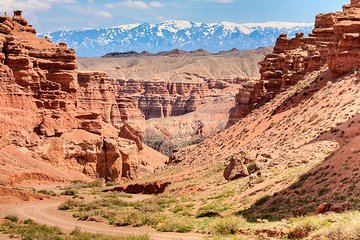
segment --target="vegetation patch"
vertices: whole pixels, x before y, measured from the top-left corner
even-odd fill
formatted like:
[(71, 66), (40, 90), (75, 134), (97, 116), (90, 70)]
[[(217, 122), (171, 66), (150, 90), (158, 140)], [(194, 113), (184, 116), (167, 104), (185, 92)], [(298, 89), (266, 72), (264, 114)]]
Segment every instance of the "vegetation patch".
[(93, 234), (81, 232), (79, 229), (74, 229), (70, 234), (66, 234), (56, 227), (51, 227), (44, 225), (37, 224), (30, 220), (27, 220), (22, 223), (7, 223), (0, 226), (0, 231), (1, 233), (9, 235), (10, 238), (20, 238), (26, 240), (94, 240), (92, 239), (101, 240), (150, 240), (150, 237), (146, 235), (138, 236), (133, 236), (115, 237), (99, 234)]

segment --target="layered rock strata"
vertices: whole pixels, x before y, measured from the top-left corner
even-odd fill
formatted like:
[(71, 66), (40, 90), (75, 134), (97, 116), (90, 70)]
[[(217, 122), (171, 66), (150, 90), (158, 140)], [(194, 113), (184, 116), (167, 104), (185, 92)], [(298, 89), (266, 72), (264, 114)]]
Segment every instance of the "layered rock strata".
[(249, 113), (254, 109), (272, 99), (279, 93), (295, 85), (309, 73), (318, 70), (327, 65), (332, 73), (337, 74), (344, 74), (358, 69), (360, 65), (360, 1), (354, 0), (349, 5), (345, 5), (342, 12), (338, 12), (325, 14), (320, 14), (316, 16), (315, 27), (311, 35), (305, 38), (302, 33), (297, 34), (295, 38), (289, 39), (286, 34), (282, 34), (277, 40), (273, 53), (267, 55), (264, 61), (260, 62), (261, 67), (260, 72), (261, 76), (260, 80), (255, 81), (240, 89), (236, 97), (237, 104), (232, 110), (229, 121), (229, 125), (234, 124)]
[(127, 98), (122, 94), (120, 85), (104, 73), (98, 72), (78, 72), (75, 52), (63, 43), (53, 44), (47, 39), (40, 39), (35, 36), (36, 31), (22, 16), (20, 11), (15, 11), (13, 17), (6, 15), (0, 17), (0, 87), (1, 91), (0, 106), (0, 147), (15, 145), (24, 152), (36, 158), (41, 158), (56, 165), (63, 165), (80, 171), (89, 176), (104, 178), (112, 181), (116, 181), (122, 178), (136, 178), (139, 165), (138, 151), (142, 149), (144, 119), (131, 98)]
[(240, 84), (249, 80), (247, 79), (236, 78), (234, 79), (214, 80), (206, 79), (202, 82), (180, 82), (158, 81), (144, 81), (129, 79), (131, 80), (118, 80), (121, 87), (121, 92), (130, 97), (136, 99), (137, 106), (144, 115), (146, 119), (157, 118), (164, 118), (172, 116), (179, 116), (198, 110), (199, 105), (203, 104), (206, 98), (214, 94), (213, 90), (221, 90), (230, 86), (230, 84)]

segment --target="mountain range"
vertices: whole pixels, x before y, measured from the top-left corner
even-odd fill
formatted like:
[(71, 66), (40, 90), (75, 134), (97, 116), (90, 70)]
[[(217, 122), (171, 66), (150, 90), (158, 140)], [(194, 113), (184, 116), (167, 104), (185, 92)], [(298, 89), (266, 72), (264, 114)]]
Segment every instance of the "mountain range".
[(101, 56), (111, 52), (123, 52), (134, 51), (138, 52), (147, 51), (153, 53), (175, 49), (179, 49), (187, 51), (192, 51), (198, 49), (202, 49), (212, 52), (216, 52), (236, 48), (240, 50), (253, 49), (260, 47), (273, 46), (279, 34), (286, 33), (291, 36), (298, 32), (311, 33), (314, 24), (306, 23), (275, 22), (235, 24), (230, 22), (210, 23), (198, 23), (187, 21), (170, 20), (155, 24), (151, 24), (147, 23), (122, 25), (108, 28), (58, 31), (49, 33), (45, 33), (38, 35), (41, 37), (47, 36), (54, 42), (65, 42), (70, 47), (75, 49), (79, 57), (92, 57)]

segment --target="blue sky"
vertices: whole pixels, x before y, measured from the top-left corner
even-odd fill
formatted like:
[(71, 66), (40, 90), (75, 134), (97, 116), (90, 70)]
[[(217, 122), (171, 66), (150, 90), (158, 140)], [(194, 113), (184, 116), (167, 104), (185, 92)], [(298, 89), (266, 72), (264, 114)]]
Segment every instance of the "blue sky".
[(96, 28), (114, 26), (123, 24), (148, 22), (151, 23), (157, 23), (166, 20), (186, 20), (209, 23), (213, 22), (228, 21), (238, 23), (253, 22), (276, 21), (307, 22), (314, 22), (314, 17), (317, 13), (341, 10), (341, 6), (349, 2), (351, 0), (166, 0), (168, 1), (160, 0), (0, 0), (0, 11), (10, 11), (18, 8), (24, 10), (24, 14), (37, 29), (41, 32), (69, 29)]

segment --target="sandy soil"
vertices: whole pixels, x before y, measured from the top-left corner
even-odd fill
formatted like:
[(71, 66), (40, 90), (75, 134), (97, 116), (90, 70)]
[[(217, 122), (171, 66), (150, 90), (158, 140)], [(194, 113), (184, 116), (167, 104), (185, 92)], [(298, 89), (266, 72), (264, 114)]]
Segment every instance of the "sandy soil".
[[(203, 239), (203, 235), (192, 233), (180, 234), (182, 233), (163, 233), (147, 227), (136, 228), (128, 227), (114, 227), (105, 223), (85, 222), (78, 221), (68, 214), (56, 209), (63, 202), (57, 201), (45, 201), (43, 202), (34, 202), (4, 205), (0, 205), (0, 217), (3, 217), (9, 214), (15, 215), (22, 219), (31, 219), (40, 224), (45, 224), (49, 226), (55, 226), (59, 227), (66, 232), (70, 232), (75, 228), (79, 227), (82, 231), (92, 233), (98, 233), (116, 236), (131, 235), (141, 235), (148, 234), (152, 240), (162, 240)], [(0, 240), (2, 240), (2, 236), (0, 234)]]

